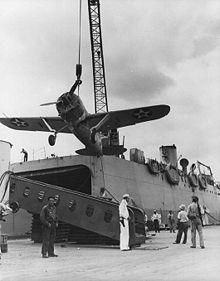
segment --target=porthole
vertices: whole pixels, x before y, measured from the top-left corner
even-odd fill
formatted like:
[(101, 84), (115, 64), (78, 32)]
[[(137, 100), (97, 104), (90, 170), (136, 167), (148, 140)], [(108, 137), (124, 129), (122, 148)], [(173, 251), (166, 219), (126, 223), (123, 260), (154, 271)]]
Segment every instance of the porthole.
[(55, 201), (55, 204), (57, 207), (60, 201), (60, 196), (59, 195), (55, 195), (54, 197)]
[(86, 209), (86, 214), (89, 218), (90, 217), (93, 215), (94, 211), (94, 206), (92, 205), (88, 205)]
[(45, 192), (44, 191), (40, 191), (38, 194), (38, 199), (41, 203), (42, 202), (45, 196)]
[(10, 193), (14, 193), (15, 191), (16, 186), (15, 183), (11, 183), (10, 188)]
[(25, 187), (25, 189), (23, 193), (24, 198), (25, 197), (28, 197), (30, 194), (30, 188), (29, 187)]
[(110, 223), (112, 219), (113, 215), (111, 210), (107, 210), (104, 214), (104, 220), (106, 223)]
[(75, 200), (70, 200), (68, 204), (68, 206), (69, 210), (73, 212), (74, 210), (75, 212), (76, 206), (77, 204)]

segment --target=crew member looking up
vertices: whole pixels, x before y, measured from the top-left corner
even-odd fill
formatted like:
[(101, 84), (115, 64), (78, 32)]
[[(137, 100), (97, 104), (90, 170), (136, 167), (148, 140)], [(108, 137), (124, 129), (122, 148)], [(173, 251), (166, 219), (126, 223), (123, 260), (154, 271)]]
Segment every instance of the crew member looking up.
[(129, 212), (127, 207), (129, 200), (129, 194), (125, 194), (124, 193), (123, 198), (119, 206), (119, 210), (120, 226), (120, 250), (122, 251), (126, 251), (130, 250), (129, 243)]

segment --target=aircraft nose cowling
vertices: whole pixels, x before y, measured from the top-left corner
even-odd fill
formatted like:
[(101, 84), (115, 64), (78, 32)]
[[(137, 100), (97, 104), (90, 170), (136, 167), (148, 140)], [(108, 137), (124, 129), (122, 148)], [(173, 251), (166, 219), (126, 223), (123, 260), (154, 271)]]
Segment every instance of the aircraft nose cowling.
[(60, 110), (59, 113), (60, 117), (64, 120), (69, 123), (74, 123), (83, 121), (86, 117), (86, 113), (83, 109), (78, 106), (76, 107), (70, 106), (70, 107)]
[(79, 120), (82, 121), (85, 114), (85, 111), (83, 106), (81, 105), (79, 97), (73, 94), (72, 95), (69, 93), (65, 93), (59, 98), (56, 104), (57, 110), (61, 118), (68, 122), (74, 122)]

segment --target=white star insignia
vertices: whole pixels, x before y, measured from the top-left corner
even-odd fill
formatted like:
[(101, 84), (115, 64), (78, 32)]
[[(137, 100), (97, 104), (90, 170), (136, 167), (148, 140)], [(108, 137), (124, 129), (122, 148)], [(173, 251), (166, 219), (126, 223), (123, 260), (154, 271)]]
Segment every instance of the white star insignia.
[(21, 119), (17, 118), (13, 118), (10, 120), (11, 124), (12, 124), (17, 127), (27, 127), (28, 125), (28, 123)]
[(143, 119), (148, 117), (152, 115), (152, 112), (150, 111), (145, 111), (142, 109), (140, 109), (133, 114), (135, 118), (139, 119)]

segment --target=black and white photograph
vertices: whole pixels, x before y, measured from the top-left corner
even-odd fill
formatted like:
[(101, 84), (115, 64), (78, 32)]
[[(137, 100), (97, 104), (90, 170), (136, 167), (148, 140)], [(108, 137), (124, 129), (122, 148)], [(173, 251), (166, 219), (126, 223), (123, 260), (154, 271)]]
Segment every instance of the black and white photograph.
[(215, 281), (220, 280), (220, 116), (220, 0), (0, 0), (0, 281), (54, 280), (101, 281)]

